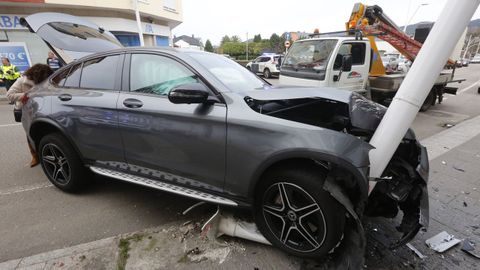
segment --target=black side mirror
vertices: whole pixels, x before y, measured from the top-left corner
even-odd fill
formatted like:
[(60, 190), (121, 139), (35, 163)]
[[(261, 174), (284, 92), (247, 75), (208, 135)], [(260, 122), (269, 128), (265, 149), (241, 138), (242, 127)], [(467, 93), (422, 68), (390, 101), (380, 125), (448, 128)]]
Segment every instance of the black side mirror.
[(168, 97), (169, 101), (175, 104), (199, 104), (204, 103), (208, 101), (209, 93), (208, 89), (204, 85), (200, 83), (192, 83), (180, 85), (174, 88), (169, 92)]
[(352, 56), (349, 54), (345, 55), (343, 55), (342, 60), (341, 70), (344, 71), (351, 71), (352, 67)]

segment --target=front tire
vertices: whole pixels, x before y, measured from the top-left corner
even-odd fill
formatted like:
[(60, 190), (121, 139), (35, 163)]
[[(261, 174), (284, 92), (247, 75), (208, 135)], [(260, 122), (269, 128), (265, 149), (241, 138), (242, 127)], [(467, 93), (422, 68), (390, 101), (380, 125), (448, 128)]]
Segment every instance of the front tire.
[(38, 149), (38, 153), (41, 165), (44, 172), (51, 183), (63, 191), (68, 192), (75, 192), (81, 189), (89, 179), (88, 173), (77, 153), (68, 141), (59, 133), (52, 133), (43, 137), (40, 141)]
[(322, 188), (325, 177), (325, 173), (316, 169), (284, 168), (269, 172), (263, 179), (256, 193), (255, 207), (254, 212), (257, 225), (262, 234), (274, 245), (284, 251), (296, 256), (310, 258), (320, 258), (324, 256), (337, 245), (341, 238), (345, 222), (345, 208)]

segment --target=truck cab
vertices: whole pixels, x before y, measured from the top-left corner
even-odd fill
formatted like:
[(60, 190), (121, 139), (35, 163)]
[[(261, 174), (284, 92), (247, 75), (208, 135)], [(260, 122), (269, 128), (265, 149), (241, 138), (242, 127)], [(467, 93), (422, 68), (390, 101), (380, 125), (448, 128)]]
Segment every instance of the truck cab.
[(280, 74), (280, 84), (321, 87), (334, 87), (358, 92), (362, 93), (366, 93), (366, 87), (369, 75), (372, 52), (370, 44), (368, 40), (360, 40), (350, 37), (322, 37), (296, 41), (289, 50), (282, 64)]

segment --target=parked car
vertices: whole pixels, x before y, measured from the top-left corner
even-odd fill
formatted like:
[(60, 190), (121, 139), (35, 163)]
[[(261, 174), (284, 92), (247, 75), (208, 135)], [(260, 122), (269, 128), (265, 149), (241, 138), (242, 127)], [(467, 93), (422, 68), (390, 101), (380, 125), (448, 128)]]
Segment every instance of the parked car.
[(398, 65), (397, 70), (402, 72), (407, 74), (411, 66), (411, 61), (404, 57), (400, 57), (398, 61)]
[(462, 62), (462, 66), (464, 67), (468, 67), (468, 66), (470, 62), (470, 60), (466, 58), (464, 58), (460, 61)]
[(274, 54), (265, 54), (258, 57), (254, 60), (250, 62), (246, 65), (246, 68), (254, 73), (263, 74), (264, 78), (269, 78), (273, 76), (278, 76), (280, 72), (280, 67), (281, 63), (282, 55)]
[[(384, 174), (369, 196), (369, 152), (373, 147), (368, 143), (385, 112), (385, 108), (353, 92), (327, 88), (289, 87), (275, 87), (251, 73), (235, 62), (217, 54), (168, 48), (122, 47), (108, 32), (77, 17), (54, 13), (38, 13), (22, 19), (22, 24), (38, 34), (68, 64), (56, 72), (46, 81), (33, 89), (23, 107), (22, 123), (31, 144), (38, 153), (44, 173), (55, 186), (66, 192), (74, 192), (85, 186), (92, 173), (220, 205), (251, 209), (259, 230), (273, 245), (293, 255), (312, 258), (324, 256), (343, 242), (345, 227), (356, 224), (358, 231), (362, 229), (360, 218), (365, 214), (391, 218), (403, 211), (403, 220), (398, 229), (404, 234), (399, 243), (406, 243), (423, 227), (428, 225), (428, 160), (425, 147), (421, 146), (412, 130), (408, 131)], [(87, 55), (74, 61), (79, 55)]]
[(476, 54), (470, 61), (470, 63), (480, 63), (480, 54)]
[(399, 62), (399, 54), (385, 53), (382, 57), (381, 55), (382, 61), (382, 62), (386, 70), (386, 72), (390, 73), (394, 72), (398, 70)]

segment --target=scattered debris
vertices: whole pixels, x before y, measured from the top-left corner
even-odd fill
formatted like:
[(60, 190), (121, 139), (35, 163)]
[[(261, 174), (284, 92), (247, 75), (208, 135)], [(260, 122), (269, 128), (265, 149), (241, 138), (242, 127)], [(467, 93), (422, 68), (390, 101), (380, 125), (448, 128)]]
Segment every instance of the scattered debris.
[(463, 206), (466, 207), (468, 206), (466, 202), (463, 202)]
[(440, 253), (441, 253), (447, 250), (461, 242), (461, 240), (454, 238), (454, 235), (449, 234), (445, 231), (442, 232), (426, 240), (425, 242), (429, 248)]
[(445, 123), (441, 126), (446, 128), (450, 128), (454, 126), (455, 126), (455, 124), (449, 123)]
[(378, 229), (377, 228), (373, 228), (373, 231), (378, 232)]
[(431, 188), (436, 192), (439, 192), (439, 188), (435, 187)]
[(407, 243), (406, 246), (414, 252), (419, 258), (423, 260), (424, 259), (428, 257), (424, 255), (420, 252), (420, 251), (411, 244), (409, 243)]
[(444, 165), (447, 165), (447, 162), (445, 161), (440, 162)]
[(471, 241), (469, 239), (465, 239), (463, 242), (463, 246), (462, 246), (461, 250), (476, 258), (480, 259), (480, 254), (475, 252), (475, 244)]
[(463, 172), (465, 172), (465, 170), (454, 165), (453, 168), (458, 171)]
[(193, 209), (204, 204), (206, 204), (206, 202), (205, 201), (201, 201), (197, 203), (196, 203), (188, 208), (182, 212), (182, 215), (185, 215)]

